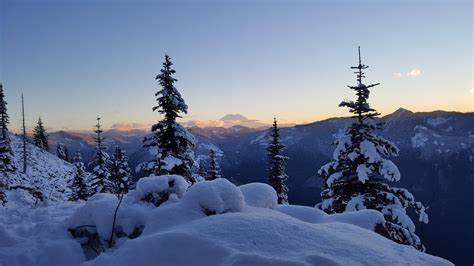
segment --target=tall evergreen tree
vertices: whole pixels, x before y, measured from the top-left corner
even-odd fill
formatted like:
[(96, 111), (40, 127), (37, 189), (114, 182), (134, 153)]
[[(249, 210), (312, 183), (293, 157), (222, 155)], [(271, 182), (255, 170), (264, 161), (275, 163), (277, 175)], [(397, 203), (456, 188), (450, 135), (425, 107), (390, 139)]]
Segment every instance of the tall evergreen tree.
[(64, 149), (65, 146), (64, 146), (59, 143), (57, 144), (56, 153), (57, 157), (61, 159), (66, 161), (67, 157)]
[(92, 173), (92, 177), (90, 181), (90, 194), (93, 195), (97, 193), (108, 193), (106, 192), (114, 193), (114, 187), (109, 170), (110, 162), (110, 158), (106, 151), (106, 147), (104, 144), (104, 137), (102, 137), (103, 130), (101, 129), (100, 120), (100, 116), (97, 119), (96, 129), (94, 131), (97, 135), (96, 140), (96, 152), (93, 160), (90, 164), (93, 166)]
[(81, 153), (77, 152), (74, 158), (74, 163), (76, 170), (76, 172), (74, 178), (71, 183), (70, 186), (72, 193), (70, 197), (70, 201), (87, 200), (89, 195), (88, 194), (88, 190), (87, 183), (85, 179), (86, 178), (86, 174), (85, 167), (83, 163)]
[(115, 152), (114, 154), (110, 174), (111, 172), (111, 177), (114, 183), (114, 192), (116, 195), (127, 194), (132, 185), (132, 177), (130, 168), (128, 162), (128, 158), (123, 150), (117, 145), (115, 148)]
[(13, 160), (13, 150), (12, 150), (8, 127), (9, 121), (9, 117), (7, 111), (7, 102), (6, 102), (2, 84), (0, 82), (0, 144), (0, 172), (4, 180), (0, 180), (0, 182), (7, 183), (6, 176), (7, 172), (12, 172), (16, 170), (16, 167)]
[(221, 178), (221, 169), (219, 164), (217, 155), (214, 149), (211, 149), (209, 157), (209, 170), (207, 175), (207, 179), (209, 180), (213, 180), (217, 178)]
[(33, 135), (33, 140), (35, 145), (44, 150), (48, 151), (49, 149), (48, 140), (47, 136), (41, 117), (39, 117), (36, 127), (34, 128)]
[(270, 129), (271, 134), (267, 148), (268, 162), (269, 165), (268, 170), (268, 180), (270, 184), (275, 190), (277, 192), (278, 200), (278, 204), (288, 204), (288, 189), (285, 183), (288, 178), (287, 174), (285, 172), (285, 164), (288, 157), (281, 155), (282, 151), (285, 146), (282, 144), (279, 130), (276, 118), (275, 118), (272, 126)]
[(335, 142), (334, 160), (321, 168), (318, 173), (323, 178), (325, 187), (321, 194), (322, 202), (315, 206), (329, 213), (339, 213), (356, 211), (364, 209), (371, 209), (379, 211), (384, 215), (386, 222), (385, 226), (391, 240), (402, 244), (411, 245), (421, 251), (425, 250), (420, 239), (415, 233), (415, 225), (406, 213), (406, 208), (413, 208), (419, 215), (419, 221), (427, 224), (428, 220), (425, 208), (420, 202), (416, 202), (412, 194), (405, 189), (390, 187), (386, 182), (394, 182), (400, 180), (400, 172), (393, 162), (386, 158), (393, 156), (398, 156), (399, 150), (393, 143), (377, 135), (375, 131), (383, 129), (383, 124), (374, 122), (374, 118), (380, 115), (375, 110), (371, 108), (368, 102), (370, 88), (380, 84), (364, 85), (361, 79), (365, 77), (362, 71), (369, 67), (361, 63), (359, 46), (359, 65), (351, 68), (357, 70), (357, 86), (347, 86), (356, 92), (357, 97), (356, 101), (342, 101), (339, 106), (344, 107), (349, 107), (355, 122), (339, 134)]
[(178, 91), (174, 85), (177, 80), (172, 76), (176, 72), (172, 67), (171, 58), (165, 54), (165, 60), (160, 74), (155, 77), (162, 89), (155, 94), (158, 104), (152, 109), (163, 115), (163, 119), (152, 126), (152, 136), (145, 138), (144, 143), (144, 147), (148, 147), (155, 151), (155, 159), (148, 164), (146, 168), (150, 172), (156, 175), (169, 174), (176, 174), (185, 177), (189, 183), (194, 183), (195, 181), (191, 171), (195, 163), (193, 149), (195, 140), (193, 136), (182, 126), (175, 120), (180, 117), (180, 113), (187, 113), (188, 107)]

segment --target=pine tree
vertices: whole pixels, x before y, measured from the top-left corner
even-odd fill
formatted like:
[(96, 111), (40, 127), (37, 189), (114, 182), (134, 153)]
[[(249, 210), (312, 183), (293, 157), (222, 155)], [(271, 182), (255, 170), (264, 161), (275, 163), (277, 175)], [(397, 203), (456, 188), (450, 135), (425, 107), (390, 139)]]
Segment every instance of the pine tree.
[(57, 144), (56, 153), (57, 157), (61, 159), (66, 161), (67, 157), (64, 149), (65, 146), (64, 146), (59, 143)]
[(186, 178), (189, 183), (194, 183), (195, 181), (191, 171), (195, 163), (192, 149), (194, 146), (194, 137), (182, 126), (175, 120), (181, 117), (180, 113), (187, 113), (188, 107), (178, 91), (174, 85), (177, 80), (172, 76), (176, 72), (172, 67), (172, 63), (169, 56), (165, 54), (165, 61), (161, 70), (161, 74), (157, 75), (156, 79), (162, 88), (155, 94), (158, 105), (152, 108), (156, 111), (164, 116), (162, 120), (152, 126), (152, 136), (144, 139), (144, 146), (152, 149), (155, 153), (155, 159), (146, 166), (147, 170), (155, 175), (172, 174), (180, 175)]
[(90, 194), (93, 195), (97, 193), (108, 193), (106, 192), (114, 193), (114, 187), (109, 170), (110, 162), (109, 156), (106, 152), (106, 147), (104, 144), (104, 139), (101, 135), (103, 131), (100, 124), (100, 117), (97, 118), (96, 130), (93, 131), (97, 134), (96, 140), (96, 152), (93, 160), (90, 164), (93, 166), (92, 173), (92, 177), (90, 181), (90, 187), (91, 189)]
[(35, 145), (40, 148), (47, 151), (49, 150), (48, 140), (46, 132), (42, 121), (40, 116), (39, 118), (36, 127), (34, 128), (33, 135), (33, 140)]
[(117, 145), (115, 151), (111, 167), (111, 177), (114, 183), (114, 193), (119, 196), (119, 195), (128, 193), (128, 192), (132, 185), (132, 177), (130, 168), (128, 162), (128, 158), (123, 150)]
[(83, 163), (81, 153), (77, 152), (74, 158), (74, 164), (76, 168), (76, 172), (74, 178), (71, 183), (70, 186), (72, 193), (69, 199), (70, 201), (87, 200), (89, 195), (88, 194), (88, 189), (86, 181), (85, 182), (86, 174), (85, 167)]
[(214, 149), (211, 149), (209, 159), (209, 170), (207, 175), (207, 179), (209, 180), (213, 180), (219, 178), (221, 178), (221, 171), (218, 160), (217, 155)]
[(412, 194), (405, 189), (390, 187), (386, 182), (394, 182), (400, 180), (400, 172), (393, 162), (386, 158), (393, 156), (398, 156), (399, 150), (393, 143), (377, 135), (375, 131), (383, 129), (383, 124), (374, 122), (374, 118), (380, 114), (368, 104), (369, 89), (380, 84), (365, 85), (361, 81), (365, 77), (362, 70), (369, 67), (361, 63), (359, 46), (359, 66), (350, 68), (357, 69), (357, 86), (347, 86), (356, 92), (357, 101), (344, 101), (338, 106), (349, 107), (355, 122), (339, 134), (335, 142), (334, 161), (323, 166), (318, 173), (324, 179), (325, 189), (321, 192), (322, 202), (315, 206), (329, 213), (339, 213), (370, 209), (377, 210), (384, 215), (386, 222), (385, 227), (391, 240), (402, 244), (411, 245), (421, 251), (425, 250), (420, 239), (415, 233), (415, 226), (406, 213), (406, 208), (413, 208), (419, 215), (419, 221), (427, 224), (428, 220), (425, 208), (420, 202), (416, 202)]
[(288, 189), (285, 183), (288, 178), (287, 174), (285, 172), (285, 163), (288, 157), (281, 155), (282, 151), (285, 146), (281, 142), (281, 140), (276, 118), (274, 118), (273, 126), (270, 129), (271, 133), (268, 146), (267, 145), (268, 165), (269, 163), (268, 172), (268, 180), (271, 185), (277, 193), (278, 199), (278, 204), (288, 204)]
[(68, 162), (73, 162), (73, 161), (69, 153), (68, 148), (65, 144), (63, 147), (64, 155), (64, 160)]
[(16, 169), (13, 159), (13, 150), (12, 150), (8, 127), (9, 121), (9, 117), (7, 111), (7, 104), (6, 102), (2, 84), (0, 82), (0, 131), (1, 129), (0, 136), (0, 172), (2, 176), (0, 182), (7, 184), (6, 176), (8, 172), (14, 172)]

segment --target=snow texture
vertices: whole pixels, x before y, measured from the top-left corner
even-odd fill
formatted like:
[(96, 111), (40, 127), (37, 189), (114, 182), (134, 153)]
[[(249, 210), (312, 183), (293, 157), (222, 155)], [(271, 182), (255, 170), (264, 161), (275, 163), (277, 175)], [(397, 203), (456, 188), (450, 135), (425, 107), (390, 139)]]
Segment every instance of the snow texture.
[[(95, 231), (105, 240), (110, 234), (113, 211), (118, 201), (113, 194), (96, 194), (86, 204), (68, 202), (37, 208), (18, 208), (15, 195), (9, 195), (11, 199), (6, 208), (0, 208), (0, 264), (9, 266), (50, 265), (115, 265), (170, 265), (367, 265), (381, 265), (389, 262), (393, 265), (453, 265), (447, 261), (418, 251), (410, 247), (397, 244), (373, 232), (375, 225), (383, 222), (383, 216), (378, 212), (370, 210), (333, 215), (328, 215), (317, 209), (303, 206), (279, 205), (273, 209), (249, 206), (244, 202), (251, 202), (258, 206), (267, 206), (269, 197), (260, 197), (265, 202), (258, 203), (255, 195), (249, 194), (252, 199), (244, 199), (244, 195), (251, 192), (269, 192), (269, 186), (262, 184), (254, 184), (238, 188), (225, 179), (196, 183), (176, 202), (155, 207), (142, 202), (132, 203), (123, 203), (118, 212), (116, 229), (128, 233), (138, 226), (144, 226), (143, 233), (134, 239), (124, 237), (116, 241), (116, 246), (101, 253), (98, 257), (87, 260), (80, 243), (81, 239), (75, 239), (66, 231), (73, 226), (86, 225), (96, 225)], [(140, 185), (140, 190), (154, 185), (150, 185), (150, 179)]]
[(245, 197), (245, 201), (248, 206), (264, 208), (274, 208), (277, 206), (277, 202), (278, 198), (275, 190), (269, 185), (261, 183), (250, 183), (248, 184), (242, 185), (238, 187), (244, 196)]

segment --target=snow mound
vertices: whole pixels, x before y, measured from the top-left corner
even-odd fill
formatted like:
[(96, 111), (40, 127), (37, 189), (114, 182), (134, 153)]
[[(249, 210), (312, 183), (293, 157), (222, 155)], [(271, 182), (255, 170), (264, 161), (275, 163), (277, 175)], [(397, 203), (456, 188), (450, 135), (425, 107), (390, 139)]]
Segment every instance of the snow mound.
[(245, 201), (248, 206), (266, 208), (273, 208), (277, 206), (278, 198), (275, 190), (269, 185), (261, 183), (251, 183), (239, 186), (240, 191), (241, 191), (245, 198)]
[(165, 201), (169, 199), (182, 198), (188, 187), (188, 183), (183, 177), (175, 175), (165, 175), (159, 176), (151, 175), (151, 176), (142, 178), (137, 182), (136, 189), (127, 194), (125, 201), (129, 203), (134, 203), (145, 199), (145, 201), (151, 202), (156, 205), (161, 204), (161, 201)]
[[(373, 232), (375, 225), (383, 221), (383, 216), (376, 211), (368, 210), (336, 215), (328, 215), (315, 208), (287, 205), (274, 205), (274, 192), (265, 184), (251, 184), (238, 188), (224, 178), (195, 184), (180, 198), (157, 207), (143, 201), (124, 201), (118, 210), (115, 230), (125, 234), (116, 235), (113, 248), (108, 249), (104, 243), (100, 255), (88, 256), (83, 238), (74, 238), (67, 230), (73, 227), (83, 226), (89, 234), (98, 234), (103, 243), (111, 235), (113, 213), (119, 201), (113, 194), (97, 194), (84, 204), (64, 203), (33, 209), (21, 208), (1, 208), (0, 214), (0, 265), (23, 265), (112, 265), (116, 266), (127, 265), (266, 265), (378, 265), (389, 263), (395, 265), (452, 265), (447, 261), (418, 251), (411, 247), (397, 244)], [(150, 180), (169, 180), (170, 176), (161, 178), (155, 177), (144, 181), (138, 190), (159, 186)], [(130, 237), (140, 227), (140, 233)], [(260, 206), (274, 206), (272, 209)], [(253, 195), (260, 192), (264, 195)]]

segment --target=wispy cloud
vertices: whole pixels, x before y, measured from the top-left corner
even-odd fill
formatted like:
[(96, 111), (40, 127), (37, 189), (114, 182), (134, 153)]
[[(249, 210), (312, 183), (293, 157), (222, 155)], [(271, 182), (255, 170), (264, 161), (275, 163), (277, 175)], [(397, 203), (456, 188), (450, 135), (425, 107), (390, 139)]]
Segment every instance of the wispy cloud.
[(263, 123), (258, 120), (250, 119), (240, 114), (228, 114), (218, 120), (207, 120), (193, 119), (182, 122), (182, 124), (189, 127), (193, 126), (204, 127), (229, 127), (233, 126), (238, 125), (255, 128), (266, 126), (270, 124)]
[(151, 128), (151, 124), (141, 123), (116, 123), (111, 126), (111, 129), (122, 131), (126, 131), (136, 129), (144, 129), (148, 130)]
[(406, 73), (406, 76), (412, 78), (413, 78), (417, 77), (421, 75), (421, 70), (417, 69), (412, 69), (410, 72)]
[(415, 69), (410, 70), (410, 71), (405, 73), (397, 72), (393, 74), (395, 78), (399, 79), (404, 77), (411, 78), (415, 78), (421, 75), (422, 73), (420, 69), (415, 68)]

